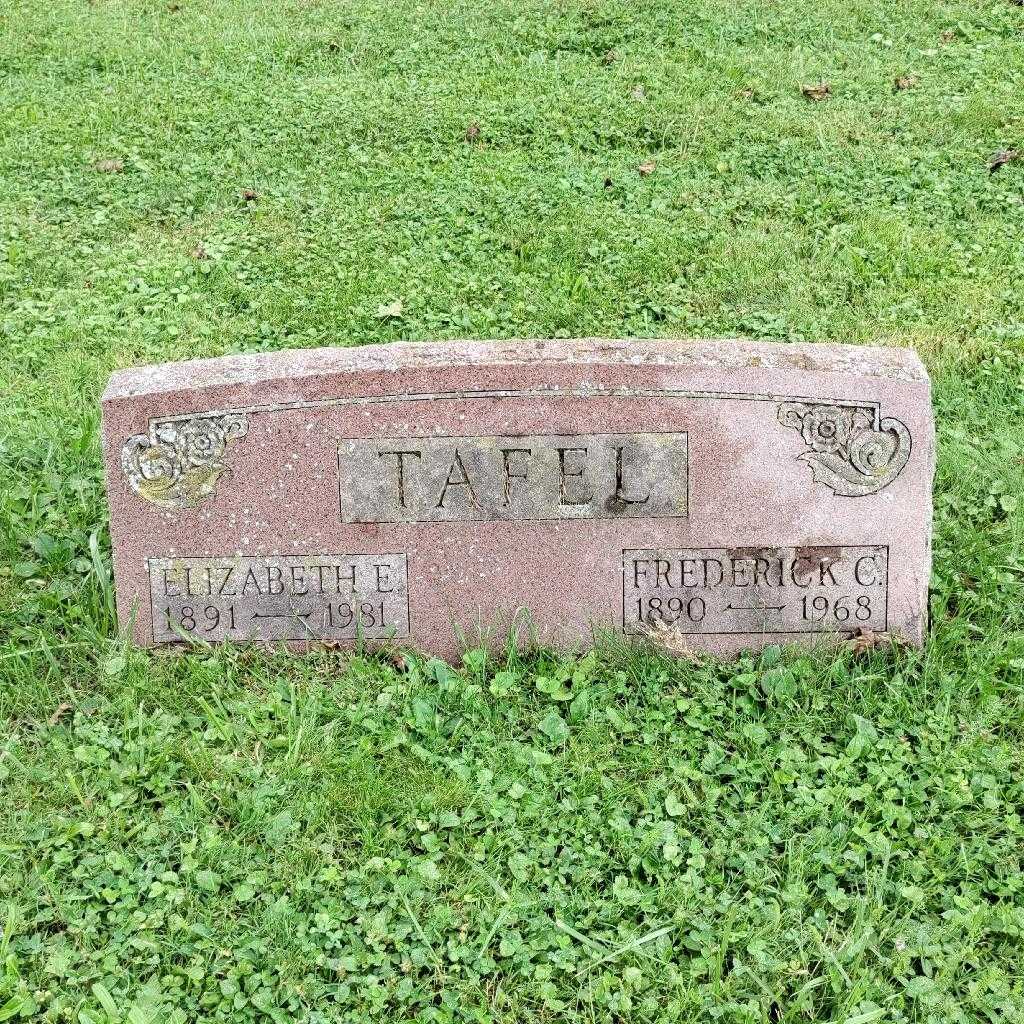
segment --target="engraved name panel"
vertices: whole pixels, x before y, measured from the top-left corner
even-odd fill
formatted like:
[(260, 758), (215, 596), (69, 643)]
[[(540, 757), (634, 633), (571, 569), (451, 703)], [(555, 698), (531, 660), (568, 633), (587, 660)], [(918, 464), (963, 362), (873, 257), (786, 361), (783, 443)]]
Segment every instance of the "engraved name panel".
[(815, 546), (809, 547), (719, 548), (623, 551), (623, 623), (626, 633), (639, 634), (666, 628), (690, 634), (742, 634), (836, 632), (852, 632), (860, 628), (884, 632), (887, 627), (888, 583), (888, 548), (884, 546)]
[(148, 558), (154, 643), (179, 641), (192, 637), (210, 641), (230, 640), (243, 641), (378, 639), (409, 636), (407, 562), (405, 554), (348, 554), (304, 556)]
[(687, 517), (688, 497), (687, 436), (683, 432), (461, 437), (353, 438), (339, 444), (340, 511), (342, 522), (363, 523), (586, 519), (633, 517)]

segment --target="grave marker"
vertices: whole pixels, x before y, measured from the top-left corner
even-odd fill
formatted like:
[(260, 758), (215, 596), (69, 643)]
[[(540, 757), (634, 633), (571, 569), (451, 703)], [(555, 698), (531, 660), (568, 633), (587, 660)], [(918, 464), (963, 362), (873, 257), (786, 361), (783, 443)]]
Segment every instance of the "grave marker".
[(872, 630), (922, 642), (929, 571), (934, 442), (928, 375), (910, 350), (729, 341), (622, 341), (585, 340), (424, 343), (227, 357), (115, 372), (103, 398), (103, 432), (119, 614), (142, 646), (198, 638), (287, 642), (291, 646), (396, 639), (448, 657), (488, 628), (499, 643), (515, 616), (529, 613), (541, 642), (586, 642), (596, 626), (631, 636), (672, 631), (686, 647), (723, 652)]

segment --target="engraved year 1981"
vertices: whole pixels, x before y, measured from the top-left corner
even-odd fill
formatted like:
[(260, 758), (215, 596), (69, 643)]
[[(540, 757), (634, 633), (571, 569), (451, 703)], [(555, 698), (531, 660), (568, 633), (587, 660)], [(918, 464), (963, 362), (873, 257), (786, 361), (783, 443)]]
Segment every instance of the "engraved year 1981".
[(155, 642), (177, 641), (191, 635), (210, 640), (234, 639), (283, 640), (377, 638), (408, 635), (408, 594), (404, 555), (369, 555), (149, 559), (154, 638)]

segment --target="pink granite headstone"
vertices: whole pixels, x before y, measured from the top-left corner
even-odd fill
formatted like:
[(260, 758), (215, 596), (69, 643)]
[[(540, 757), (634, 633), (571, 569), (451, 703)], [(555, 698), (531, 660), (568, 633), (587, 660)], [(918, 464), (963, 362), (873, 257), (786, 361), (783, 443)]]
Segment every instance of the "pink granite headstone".
[(734, 341), (614, 341), (591, 340), (427, 343), (298, 351), (177, 363), (116, 372), (103, 397), (103, 432), (119, 614), (141, 646), (200, 639), (285, 642), (294, 649), (321, 642), (397, 641), (448, 657), (483, 635), (498, 644), (527, 620), (540, 643), (585, 644), (598, 628), (664, 640), (671, 648), (724, 652), (876, 631), (922, 643), (929, 575), (934, 444), (929, 382), (920, 360), (910, 350)]

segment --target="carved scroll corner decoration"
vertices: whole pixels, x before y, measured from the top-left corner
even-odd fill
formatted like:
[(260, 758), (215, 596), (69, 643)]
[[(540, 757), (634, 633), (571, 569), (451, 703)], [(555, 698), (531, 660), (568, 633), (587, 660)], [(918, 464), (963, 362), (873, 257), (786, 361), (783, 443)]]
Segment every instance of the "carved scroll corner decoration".
[(149, 433), (131, 436), (122, 448), (122, 465), (130, 486), (143, 498), (163, 508), (177, 510), (193, 508), (214, 494), (219, 478), (228, 468), (223, 460), (228, 442), (245, 436), (249, 427), (245, 413), (226, 413), (215, 415), (202, 415), (186, 419), (151, 422)]
[(907, 464), (911, 450), (911, 435), (905, 424), (895, 418), (880, 418), (877, 409), (871, 407), (842, 406), (825, 403), (782, 402), (777, 409), (780, 424), (799, 431), (808, 449), (797, 458), (811, 466), (814, 482), (825, 484), (837, 495), (851, 497), (865, 496), (878, 492), (896, 479)]

